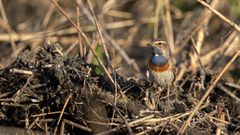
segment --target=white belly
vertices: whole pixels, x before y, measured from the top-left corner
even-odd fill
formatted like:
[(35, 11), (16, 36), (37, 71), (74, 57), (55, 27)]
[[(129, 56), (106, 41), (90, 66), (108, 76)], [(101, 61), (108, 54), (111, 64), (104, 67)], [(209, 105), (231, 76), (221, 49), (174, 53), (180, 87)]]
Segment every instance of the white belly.
[(174, 73), (171, 71), (167, 71), (159, 73), (158, 73), (154, 71), (149, 70), (149, 76), (151, 81), (153, 81), (158, 85), (162, 87), (168, 86), (172, 85), (172, 83), (174, 80)]

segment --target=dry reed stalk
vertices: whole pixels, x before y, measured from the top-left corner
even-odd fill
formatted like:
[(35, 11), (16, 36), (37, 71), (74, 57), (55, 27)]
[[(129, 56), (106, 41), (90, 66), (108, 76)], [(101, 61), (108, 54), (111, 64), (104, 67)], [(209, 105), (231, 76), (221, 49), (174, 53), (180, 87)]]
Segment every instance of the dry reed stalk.
[[(135, 61), (135, 60), (130, 58), (128, 55), (119, 45), (105, 30), (104, 33), (104, 34), (106, 38), (110, 41), (116, 51), (118, 51), (123, 58), (127, 63), (129, 65), (133, 67), (133, 69), (139, 73), (140, 72), (140, 68), (139, 67)], [(125, 44), (125, 39), (124, 42)]]
[(60, 135), (63, 135), (65, 131), (65, 122), (63, 120), (61, 123), (60, 131)]
[[(115, 41), (107, 32), (106, 30), (102, 29), (102, 32), (105, 38), (110, 41), (114, 48), (121, 54), (123, 58), (127, 63), (128, 65), (133, 66), (133, 67), (135, 70), (136, 71), (139, 73), (140, 72), (140, 68), (139, 67), (134, 60), (130, 58), (127, 54)], [(87, 9), (83, 3), (82, 5), (81, 5), (83, 9), (86, 12), (84, 12), (89, 20), (91, 21), (92, 20), (93, 22), (93, 17), (91, 16), (89, 11)], [(126, 42), (124, 39), (124, 44), (126, 44)]]
[(0, 0), (0, 10), (3, 20), (3, 24), (7, 26), (5, 27), (7, 32), (8, 32), (9, 36), (9, 38), (13, 52), (13, 56), (16, 57), (17, 56), (16, 51), (16, 46), (15, 41), (12, 37), (12, 34), (15, 33), (12, 29), (10, 25), (9, 24), (5, 10), (3, 5), (2, 0)]
[[(196, 47), (196, 44), (193, 38), (191, 38), (193, 50), (194, 50), (194, 54), (191, 58), (191, 62), (192, 66), (193, 66), (197, 67), (195, 66), (196, 60), (198, 62), (201, 69), (205, 70), (202, 64), (201, 58), (199, 53)], [(191, 70), (193, 71), (197, 70), (195, 69), (197, 68), (193, 69)], [(197, 57), (194, 57), (195, 56)]]
[[(40, 117), (48, 115), (57, 114), (59, 114), (63, 111), (57, 111), (53, 112), (50, 112), (38, 114), (31, 115), (31, 117)], [(64, 114), (69, 114), (65, 112), (64, 112)]]
[(116, 2), (118, 1), (114, 0), (107, 0), (109, 1), (105, 2), (105, 4), (104, 4), (102, 9), (101, 14), (103, 14), (110, 10), (111, 8), (117, 4)]
[(155, 15), (154, 29), (154, 33), (153, 36), (154, 34), (154, 39), (157, 39), (158, 38), (158, 34), (159, 20), (160, 11), (161, 7), (161, 2), (163, 1), (159, 0), (156, 0)]
[(79, 42), (79, 40), (76, 41), (69, 46), (68, 48), (64, 53), (65, 56), (67, 56), (76, 46)]
[(202, 62), (199, 61), (200, 59), (201, 50), (203, 43), (205, 35), (204, 32), (204, 28), (202, 28), (204, 27), (200, 28), (197, 34), (197, 39), (195, 40), (197, 40), (195, 44), (194, 40), (192, 36), (191, 40), (193, 44), (192, 45), (194, 49), (194, 52), (190, 52), (191, 66), (192, 72), (195, 72), (196, 71), (198, 66), (197, 67), (197, 63), (199, 63), (201, 68), (203, 68)]
[[(79, 53), (81, 57), (84, 57), (85, 54), (84, 55), (84, 51), (85, 53), (83, 43), (82, 41), (82, 37), (80, 32), (78, 32), (78, 39), (79, 49)], [(79, 17), (80, 19), (80, 7), (81, 1), (80, 0), (76, 0), (77, 5), (76, 6), (76, 13), (77, 25), (80, 29), (81, 27), (80, 22)]]
[[(184, 33), (180, 33), (181, 37), (176, 40), (175, 45), (179, 47), (177, 48), (176, 49), (176, 53), (175, 51), (174, 56), (180, 52), (182, 51), (182, 50), (186, 45), (186, 44), (190, 39), (202, 26), (204, 24), (209, 20), (212, 16), (211, 12), (209, 10), (205, 9), (201, 14), (199, 18), (196, 21), (192, 22), (191, 23), (187, 30), (184, 31)], [(219, 1), (220, 0), (212, 0), (210, 5), (215, 8), (218, 7)]]
[[(87, 62), (88, 63), (92, 63), (94, 56), (92, 52), (90, 50), (87, 55), (86, 63)], [(97, 41), (96, 40), (98, 39), (93, 39), (92, 44), (93, 49), (96, 49), (97, 45)], [(97, 38), (97, 37), (96, 36), (96, 38)]]
[(238, 90), (240, 90), (240, 85), (235, 84), (231, 83), (227, 82), (229, 83), (226, 83), (224, 84), (230, 87), (234, 88)]
[[(75, 34), (77, 33), (75, 28), (65, 28), (67, 29), (57, 30), (52, 29), (44, 32), (40, 32), (24, 34), (20, 34), (14, 33), (12, 34), (12, 38), (16, 41), (24, 41), (33, 39), (37, 38), (41, 38), (45, 36), (61, 36)], [(106, 30), (111, 30), (123, 28), (135, 25), (136, 21), (132, 19), (127, 20), (112, 22), (106, 24), (105, 27)], [(95, 26), (93, 25), (86, 25), (88, 26), (83, 26), (81, 27), (82, 31), (87, 32), (91, 32), (96, 30)], [(150, 23), (154, 22), (154, 17), (151, 17), (147, 18), (143, 18), (139, 20), (139, 23), (143, 24)], [(10, 39), (10, 38), (9, 34), (0, 34), (0, 41), (9, 41)]]
[(62, 14), (67, 18), (77, 31), (81, 33), (82, 36), (85, 40), (87, 44), (90, 48), (90, 49), (93, 53), (100, 65), (103, 69), (104, 73), (105, 73), (109, 80), (113, 85), (114, 87), (114, 81), (111, 76), (109, 72), (107, 70), (102, 61), (100, 60), (95, 51), (92, 47), (90, 42), (88, 38), (87, 37), (79, 27), (78, 29), (78, 26), (69, 18), (65, 12), (59, 5), (56, 1), (57, 0), (52, 0), (52, 1)]
[(174, 39), (173, 28), (172, 19), (170, 11), (170, 1), (168, 0), (164, 0), (164, 6), (166, 11), (164, 12), (167, 14), (163, 14), (162, 17), (163, 25), (165, 26), (163, 26), (165, 33), (166, 38), (168, 42), (171, 54), (175, 53)]
[(230, 25), (232, 27), (239, 32), (240, 32), (240, 27), (238, 25), (231, 21), (216, 10), (211, 6), (207, 4), (207, 3), (202, 0), (197, 0), (198, 2), (202, 4), (202, 5), (208, 9), (220, 18), (226, 23)]
[[(222, 45), (215, 49), (207, 53), (201, 57), (203, 63), (203, 67), (204, 66), (210, 63), (211, 63), (211, 62), (214, 57), (214, 56), (219, 55), (220, 55), (219, 60), (217, 61), (221, 62), (225, 55), (228, 55), (229, 57), (230, 54), (225, 53), (229, 51), (226, 51), (230, 49), (230, 48), (234, 48), (235, 45), (235, 47), (237, 46), (237, 42), (236, 42), (239, 38), (238, 32), (237, 31), (233, 31), (230, 35), (225, 41)], [(215, 63), (215, 67), (217, 68), (216, 66), (219, 66), (218, 62), (216, 65)]]
[(54, 129), (54, 135), (56, 135), (58, 128), (59, 125), (61, 120), (62, 120), (62, 117), (64, 113), (65, 109), (69, 102), (69, 101), (72, 97), (72, 91), (67, 97), (63, 107), (59, 116), (56, 127)]
[[(145, 123), (143, 122), (147, 119), (150, 119), (154, 117), (154, 115), (148, 115), (150, 116), (146, 116), (144, 117), (131, 122), (129, 122), (129, 126), (131, 127), (139, 125), (141, 123)], [(113, 128), (107, 131), (97, 134), (98, 135), (103, 135), (111, 133), (121, 129), (122, 128), (126, 127), (126, 124), (122, 125), (121, 125), (115, 128)]]
[(93, 131), (89, 128), (84, 126), (83, 126), (79, 124), (66, 119), (63, 119), (63, 123), (64, 122), (68, 124), (78, 128), (84, 131), (91, 132)]
[(12, 73), (16, 73), (20, 74), (31, 75), (29, 76), (33, 75), (33, 72), (32, 71), (19, 69), (13, 68), (14, 69), (10, 69), (11, 74)]
[(55, 8), (54, 4), (51, 3), (51, 4), (48, 10), (46, 15), (45, 16), (41, 25), (41, 27), (44, 31), (46, 29), (49, 22), (54, 12)]
[(105, 14), (109, 16), (122, 18), (131, 19), (133, 16), (134, 15), (128, 12), (116, 10), (111, 10), (105, 13)]
[(111, 63), (110, 57), (108, 51), (106, 47), (105, 39), (103, 38), (102, 29), (102, 28), (99, 24), (96, 16), (94, 12), (93, 7), (90, 0), (87, 0), (87, 2), (90, 8), (90, 10), (92, 14), (94, 21), (95, 24), (97, 28), (97, 30), (99, 34), (102, 44), (103, 48), (104, 48), (104, 52), (107, 60), (108, 66), (112, 68), (110, 69), (113, 70)]
[(235, 60), (240, 54), (240, 51), (238, 51), (232, 58), (228, 63), (219, 74), (213, 82), (213, 83), (207, 90), (203, 96), (200, 100), (199, 102), (194, 108), (188, 118), (184, 123), (178, 133), (178, 135), (181, 134), (183, 134), (186, 129), (190, 123), (191, 120), (195, 114), (199, 109), (200, 107), (209, 95), (212, 90), (213, 90), (217, 83), (225, 72), (229, 67)]
[(200, 55), (201, 53), (201, 51), (203, 43), (205, 37), (205, 33), (203, 32), (205, 32), (204, 28), (202, 28), (198, 31), (197, 35), (196, 44), (196, 49), (199, 53)]
[(232, 98), (236, 100), (236, 101), (240, 103), (240, 98), (238, 97), (234, 94), (228, 89), (222, 85), (220, 84), (219, 86), (221, 90), (227, 94)]

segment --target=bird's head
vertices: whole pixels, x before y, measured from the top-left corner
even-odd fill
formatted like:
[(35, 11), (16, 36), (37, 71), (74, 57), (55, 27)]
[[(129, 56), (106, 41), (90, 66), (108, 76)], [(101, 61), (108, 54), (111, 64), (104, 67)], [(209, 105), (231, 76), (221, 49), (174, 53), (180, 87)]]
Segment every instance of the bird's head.
[(157, 39), (153, 39), (150, 45), (152, 46), (153, 53), (156, 54), (162, 55), (166, 54), (168, 49), (167, 44), (165, 41), (162, 41)]

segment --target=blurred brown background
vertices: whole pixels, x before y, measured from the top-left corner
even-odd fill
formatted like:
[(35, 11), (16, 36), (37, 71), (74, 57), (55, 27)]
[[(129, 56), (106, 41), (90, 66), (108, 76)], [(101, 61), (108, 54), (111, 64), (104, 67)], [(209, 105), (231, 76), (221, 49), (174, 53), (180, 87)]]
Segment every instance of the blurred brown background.
[[(154, 0), (150, 1), (142, 0), (91, 0), (98, 23), (102, 31), (111, 60), (112, 66), (122, 74), (129, 77), (134, 76), (141, 76), (145, 74), (146, 70), (146, 64), (151, 54), (150, 48), (146, 45), (154, 38), (159, 38), (167, 41), (177, 68), (177, 79), (181, 79), (185, 72), (195, 72), (197, 69), (202, 68), (216, 72), (223, 68), (230, 59), (240, 48), (240, 34), (198, 2), (190, 0)], [(0, 63), (3, 68), (11, 63), (22, 51), (28, 49), (34, 52), (47, 41), (60, 43), (63, 47), (63, 52), (66, 57), (84, 56), (88, 63), (98, 64), (88, 47), (86, 47), (86, 43), (83, 39), (65, 17), (60, 13), (51, 0), (32, 1), (26, 0), (1, 0), (0, 31)], [(88, 3), (84, 0), (59, 0), (58, 2), (63, 9), (67, 14), (84, 32), (90, 40), (98, 55), (106, 63), (106, 59), (100, 36), (97, 31)], [(209, 0), (206, 2), (236, 24), (240, 23), (240, 0)], [(230, 80), (239, 83), (240, 73), (240, 58), (231, 66), (230, 71), (224, 76)], [(193, 50), (194, 45), (199, 55)]]

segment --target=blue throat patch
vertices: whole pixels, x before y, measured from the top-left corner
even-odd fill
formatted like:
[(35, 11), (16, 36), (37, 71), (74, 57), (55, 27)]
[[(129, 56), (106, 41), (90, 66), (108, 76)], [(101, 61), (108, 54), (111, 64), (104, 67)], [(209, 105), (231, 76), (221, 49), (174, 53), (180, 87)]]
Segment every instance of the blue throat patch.
[(168, 59), (167, 58), (163, 56), (158, 54), (154, 54), (151, 58), (151, 63), (158, 66), (163, 66), (168, 63)]

